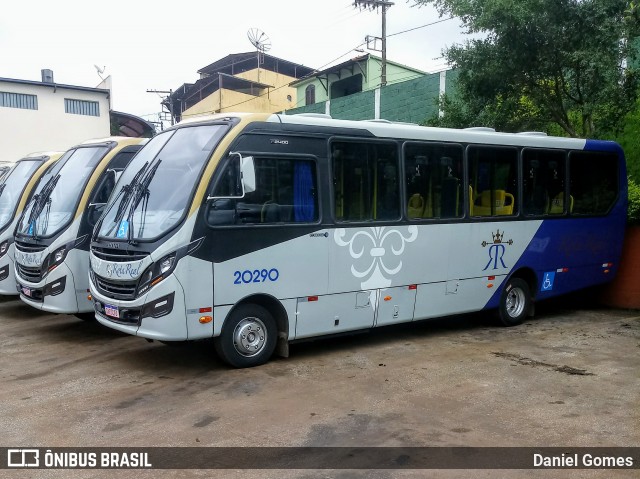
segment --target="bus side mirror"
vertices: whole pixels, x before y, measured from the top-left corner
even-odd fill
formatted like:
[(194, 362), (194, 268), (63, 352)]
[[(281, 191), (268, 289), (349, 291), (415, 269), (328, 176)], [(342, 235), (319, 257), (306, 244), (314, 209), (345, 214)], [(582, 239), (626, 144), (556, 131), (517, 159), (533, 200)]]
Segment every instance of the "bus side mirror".
[(244, 194), (254, 192), (256, 189), (255, 171), (254, 158), (250, 156), (246, 157), (240, 156), (241, 160), (241, 172)]
[(256, 180), (254, 158), (251, 156), (243, 157), (239, 152), (231, 152), (228, 156), (238, 158), (238, 163), (236, 163), (234, 158), (227, 169), (228, 176), (233, 185), (227, 185), (224, 189), (228, 191), (226, 195), (213, 194), (207, 197), (207, 201), (214, 199), (235, 198), (244, 198), (246, 194), (256, 191)]

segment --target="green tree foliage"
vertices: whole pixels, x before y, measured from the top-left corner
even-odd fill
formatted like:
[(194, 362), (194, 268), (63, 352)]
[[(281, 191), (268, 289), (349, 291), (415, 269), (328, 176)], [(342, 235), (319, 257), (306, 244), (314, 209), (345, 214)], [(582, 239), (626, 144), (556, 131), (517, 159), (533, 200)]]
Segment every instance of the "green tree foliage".
[(458, 69), (458, 93), (455, 99), (444, 99), (445, 117), (431, 123), (458, 127), (476, 125), (491, 126), (503, 131), (542, 130), (577, 137), (610, 136), (621, 131), (625, 116), (633, 107), (637, 92), (637, 69), (625, 65), (633, 53), (627, 38), (638, 29), (638, 8), (627, 0), (413, 0), (417, 5), (434, 4), (442, 15), (459, 17), (468, 32), (480, 37), (449, 47), (444, 53), (449, 62)]
[(636, 184), (630, 177), (628, 185), (628, 224), (635, 225), (640, 225), (640, 186)]

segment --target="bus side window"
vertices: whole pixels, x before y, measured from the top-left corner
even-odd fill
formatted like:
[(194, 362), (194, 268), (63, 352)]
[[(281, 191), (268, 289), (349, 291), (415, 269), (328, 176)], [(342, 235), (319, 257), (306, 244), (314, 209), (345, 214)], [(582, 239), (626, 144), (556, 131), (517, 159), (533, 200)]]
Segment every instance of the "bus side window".
[(606, 214), (613, 205), (618, 195), (618, 161), (615, 153), (608, 153), (584, 151), (569, 153), (570, 169), (569, 167), (570, 186), (569, 208), (574, 207), (572, 213), (580, 215)]
[(562, 214), (564, 210), (564, 200), (566, 154), (562, 151), (532, 148), (525, 148), (522, 153), (523, 159), (523, 214), (528, 215)]
[(364, 142), (333, 142), (332, 147), (332, 157), (334, 200), (335, 208), (334, 213), (337, 221), (349, 221), (396, 220), (400, 218), (399, 186), (399, 168), (397, 156), (397, 148), (395, 144)]
[(462, 202), (463, 192), (461, 187), (463, 150), (461, 146), (456, 144), (428, 143), (406, 143), (404, 150), (404, 160), (406, 180), (406, 195), (407, 215), (409, 219), (450, 218), (460, 217), (463, 213)]
[(470, 200), (471, 216), (501, 216), (517, 214), (516, 194), (517, 190), (517, 166), (518, 152), (516, 148), (497, 146), (478, 146), (472, 145), (468, 149), (470, 192), (473, 196)]
[(210, 225), (285, 223), (305, 223), (317, 221), (319, 217), (317, 179), (315, 162), (308, 160), (254, 157), (256, 189), (240, 198), (241, 190), (238, 162), (230, 162), (217, 185), (213, 196), (219, 197), (211, 201), (207, 211), (207, 219)]

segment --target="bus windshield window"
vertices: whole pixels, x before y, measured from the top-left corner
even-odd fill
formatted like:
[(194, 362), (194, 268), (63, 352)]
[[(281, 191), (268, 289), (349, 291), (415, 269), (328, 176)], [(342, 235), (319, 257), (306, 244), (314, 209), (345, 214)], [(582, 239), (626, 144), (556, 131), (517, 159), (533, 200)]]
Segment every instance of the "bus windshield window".
[(0, 229), (5, 227), (12, 219), (25, 186), (41, 163), (40, 161), (32, 160), (25, 160), (19, 162), (7, 176), (4, 181), (0, 186)]
[(108, 146), (93, 146), (91, 147), (82, 147), (69, 151), (40, 179), (32, 200), (24, 213), (18, 226), (17, 233), (36, 236), (51, 236), (58, 232), (71, 221), (89, 178), (99, 162), (108, 152)]
[(205, 125), (184, 128), (159, 134), (155, 137), (136, 155), (120, 178), (106, 208), (106, 213), (99, 228), (99, 237), (133, 240), (156, 238), (179, 223), (190, 205), (190, 201), (196, 186), (201, 177), (203, 168), (215, 147), (227, 131), (227, 125)]

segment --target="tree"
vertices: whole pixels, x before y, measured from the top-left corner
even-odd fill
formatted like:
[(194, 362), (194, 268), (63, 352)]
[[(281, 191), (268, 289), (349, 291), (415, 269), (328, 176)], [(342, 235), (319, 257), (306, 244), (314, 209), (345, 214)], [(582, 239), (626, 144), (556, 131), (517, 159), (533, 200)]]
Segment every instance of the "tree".
[(468, 33), (481, 34), (483, 38), (467, 40), (463, 45), (454, 45), (445, 50), (445, 57), (458, 71), (458, 98), (444, 102), (445, 118), (440, 123), (446, 123), (447, 113), (463, 105), (467, 113), (458, 117), (475, 118), (489, 126), (506, 131), (529, 129), (551, 130), (556, 124), (567, 135), (575, 137), (590, 137), (614, 134), (622, 129), (625, 116), (633, 107), (637, 93), (637, 72), (628, 61), (634, 56), (628, 37), (637, 31), (638, 19), (637, 7), (627, 0), (413, 0), (417, 5), (434, 4), (441, 15), (455, 16), (460, 18)]

